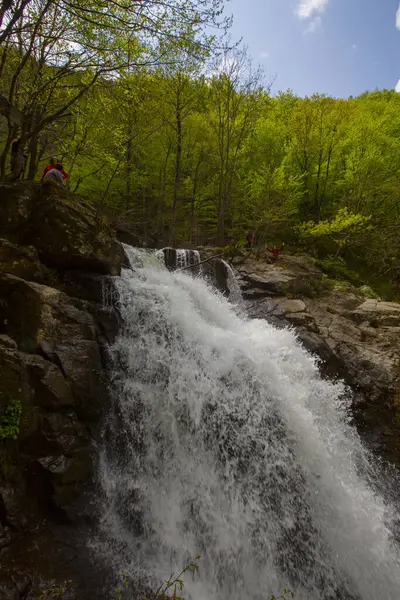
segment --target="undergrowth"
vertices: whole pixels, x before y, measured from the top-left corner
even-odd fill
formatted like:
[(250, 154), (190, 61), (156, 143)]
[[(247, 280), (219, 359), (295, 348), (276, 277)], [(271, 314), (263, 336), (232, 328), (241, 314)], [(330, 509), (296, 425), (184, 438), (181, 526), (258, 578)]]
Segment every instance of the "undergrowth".
[(0, 439), (12, 439), (16, 440), (18, 438), (19, 432), (22, 409), (21, 404), (19, 400), (12, 399), (5, 410), (0, 416)]
[[(181, 595), (184, 589), (183, 576), (190, 571), (195, 572), (199, 571), (198, 561), (201, 555), (197, 555), (195, 559), (188, 563), (177, 576), (172, 573), (168, 581), (164, 583), (162, 583), (156, 591), (152, 591), (142, 600), (185, 600)], [(129, 584), (125, 576), (121, 585), (115, 589), (110, 600), (129, 600)], [(294, 599), (295, 597), (294, 593), (288, 589), (285, 589), (283, 594), (279, 596), (274, 596), (266, 598), (266, 600), (287, 600)]]
[(45, 590), (39, 595), (38, 600), (61, 600), (70, 588), (72, 584), (72, 580), (65, 580), (63, 583), (54, 585), (50, 588)]
[(343, 258), (330, 256), (321, 260), (316, 260), (316, 265), (320, 267), (323, 272), (327, 274), (330, 279), (338, 281), (347, 281), (351, 283), (356, 287), (362, 285), (363, 282), (357, 272), (353, 270), (348, 266)]
[[(184, 587), (183, 576), (190, 571), (195, 572), (199, 571), (198, 561), (201, 555), (197, 555), (196, 558), (188, 563), (176, 577), (173, 572), (167, 582), (161, 584), (156, 591), (152, 591), (142, 600), (184, 600), (182, 594)], [(42, 591), (36, 600), (62, 600), (67, 592), (71, 590), (72, 584), (72, 580), (65, 580), (63, 583), (54, 585), (52, 587)], [(126, 576), (124, 576), (120, 586), (116, 587), (112, 593), (110, 600), (129, 600), (130, 596), (129, 589), (129, 583)], [(288, 589), (285, 589), (283, 594), (279, 596), (274, 596), (266, 598), (265, 600), (293, 600), (295, 597), (294, 593)]]

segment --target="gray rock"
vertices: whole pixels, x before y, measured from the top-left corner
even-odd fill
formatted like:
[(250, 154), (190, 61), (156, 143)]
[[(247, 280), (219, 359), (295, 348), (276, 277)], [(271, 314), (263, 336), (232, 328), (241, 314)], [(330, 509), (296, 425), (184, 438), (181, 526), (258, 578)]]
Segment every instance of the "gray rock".
[(56, 344), (54, 350), (56, 356), (64, 374), (71, 387), (72, 392), (75, 400), (74, 407), (79, 417), (84, 421), (97, 421), (101, 415), (106, 397), (107, 391), (105, 383), (102, 379), (103, 366), (99, 347), (97, 342), (82, 340), (72, 340), (67, 344)]
[(400, 304), (389, 302), (381, 301), (374, 299), (368, 299), (362, 304), (357, 308), (358, 312), (393, 314), (398, 314), (400, 317)]
[(4, 334), (0, 334), (0, 347), (8, 348), (13, 349), (17, 349), (17, 343), (10, 337)]
[(260, 260), (255, 260), (251, 255), (245, 259), (235, 263), (235, 268), (239, 276), (244, 296), (249, 297), (254, 296), (255, 293), (266, 292), (274, 296), (281, 296), (285, 294), (291, 293), (308, 296), (313, 296), (316, 288), (322, 278), (322, 273), (315, 265), (312, 260), (304, 257), (282, 256), (278, 262), (273, 264), (267, 263), (265, 257)]
[(0, 283), (2, 295), (1, 317), (3, 324), (4, 333), (16, 340), (19, 348), (33, 353), (42, 341), (53, 342), (82, 338), (92, 340), (96, 340), (96, 330), (93, 318), (86, 310), (85, 302), (71, 299), (65, 294), (53, 288), (18, 278), (8, 274), (0, 273)]
[(11, 274), (24, 279), (31, 280), (40, 280), (44, 281), (48, 275), (48, 270), (40, 263), (37, 251), (34, 247), (19, 247), (13, 244), (9, 241), (5, 239), (0, 239), (0, 271)]
[(100, 218), (93, 209), (81, 202), (59, 186), (37, 186), (25, 183), (17, 184), (0, 184), (0, 195), (2, 199), (0, 206), (0, 234), (11, 242), (20, 246), (34, 246), (38, 252), (41, 262), (48, 266), (63, 270), (78, 269), (113, 275), (119, 275), (123, 259), (123, 250), (121, 244), (115, 239), (115, 233), (104, 219)]
[(310, 314), (306, 313), (296, 312), (298, 313), (290, 313), (285, 315), (286, 320), (293, 325), (297, 327), (305, 327), (308, 331), (312, 331), (318, 334), (319, 329), (315, 323), (314, 319)]
[(4, 574), (5, 575), (0, 575), (0, 596), (2, 600), (20, 600), (21, 597), (17, 587), (13, 580), (8, 575)]
[(280, 303), (279, 307), (283, 312), (285, 315), (289, 313), (300, 313), (305, 311), (306, 307), (305, 303), (301, 300), (297, 299), (287, 299)]

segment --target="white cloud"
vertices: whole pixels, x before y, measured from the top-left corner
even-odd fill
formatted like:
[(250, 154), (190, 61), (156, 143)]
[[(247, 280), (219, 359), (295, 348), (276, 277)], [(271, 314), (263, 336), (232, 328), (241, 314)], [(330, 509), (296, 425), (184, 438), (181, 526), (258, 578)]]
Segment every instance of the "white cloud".
[(260, 58), (266, 59), (269, 58), (269, 52), (265, 51), (263, 51), (262, 53), (261, 51)]
[(400, 5), (399, 3), (399, 7), (396, 13), (396, 28), (400, 30)]
[(352, 46), (352, 50), (354, 50), (354, 51), (358, 50), (359, 47), (358, 44), (354, 43)]
[(395, 91), (399, 93), (400, 93), (400, 81), (399, 79), (395, 87)]
[(316, 33), (320, 29), (322, 25), (322, 21), (321, 17), (317, 16), (311, 20), (308, 27), (305, 31), (304, 33), (307, 34), (312, 34)]
[(306, 19), (312, 17), (314, 13), (320, 12), (321, 14), (327, 5), (329, 0), (300, 0), (300, 1), (296, 9), (297, 16), (301, 19)]

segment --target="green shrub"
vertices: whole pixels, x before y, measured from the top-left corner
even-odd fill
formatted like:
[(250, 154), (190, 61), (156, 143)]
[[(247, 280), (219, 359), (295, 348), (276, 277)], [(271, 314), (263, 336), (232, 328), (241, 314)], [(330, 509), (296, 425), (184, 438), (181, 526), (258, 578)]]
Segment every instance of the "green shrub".
[(330, 278), (334, 280), (348, 281), (355, 286), (359, 286), (363, 283), (360, 277), (354, 270), (350, 269), (343, 258), (330, 256), (322, 260), (317, 260), (316, 263), (328, 276)]
[(19, 433), (22, 410), (21, 404), (19, 400), (10, 400), (10, 401), (5, 411), (0, 416), (0, 439), (12, 439), (17, 440)]
[[(183, 575), (189, 572), (195, 572), (199, 570), (198, 561), (201, 555), (197, 555), (196, 558), (188, 563), (177, 576), (171, 574), (170, 579), (166, 582), (160, 585), (156, 591), (151, 591), (149, 598), (145, 598), (142, 600), (183, 600), (183, 597), (179, 595), (184, 590), (184, 583), (182, 579)], [(129, 592), (129, 584), (124, 574), (124, 579), (121, 586), (117, 587), (114, 591), (110, 600), (123, 600), (123, 598), (129, 599), (131, 596)], [(295, 598), (294, 593), (288, 589), (284, 589), (284, 594), (278, 597), (273, 595), (269, 600), (289, 600)]]
[(379, 300), (381, 300), (380, 296), (369, 286), (368, 285), (364, 285), (359, 288), (359, 291), (364, 297)]
[(72, 580), (66, 580), (61, 584), (57, 584), (48, 589), (44, 590), (39, 596), (38, 600), (61, 600), (72, 584)]
[(356, 295), (361, 293), (359, 289), (351, 283), (348, 281), (342, 279), (340, 280), (330, 280), (332, 287), (333, 290), (338, 290), (342, 292), (348, 292), (353, 294)]

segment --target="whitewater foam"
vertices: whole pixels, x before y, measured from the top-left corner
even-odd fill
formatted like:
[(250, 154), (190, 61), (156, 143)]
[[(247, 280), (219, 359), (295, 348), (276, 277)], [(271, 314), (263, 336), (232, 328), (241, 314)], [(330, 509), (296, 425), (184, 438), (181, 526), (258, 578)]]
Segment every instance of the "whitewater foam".
[(396, 600), (400, 597), (400, 560), (390, 532), (395, 510), (373, 491), (367, 477), (372, 465), (355, 431), (346, 421), (347, 392), (341, 383), (333, 384), (321, 379), (314, 358), (303, 349), (290, 330), (277, 330), (264, 321), (241, 318), (227, 301), (199, 278), (185, 272), (169, 273), (151, 252), (127, 248), (132, 268), (115, 281), (119, 294), (119, 309), (124, 324), (112, 350), (114, 365), (112, 382), (114, 405), (108, 420), (99, 471), (102, 517), (98, 538), (92, 543), (114, 569), (132, 576), (138, 592), (148, 584), (155, 586), (197, 554), (201, 554), (199, 575), (187, 581), (186, 596), (198, 600), (265, 600), (289, 587), (299, 600), (329, 599)]

